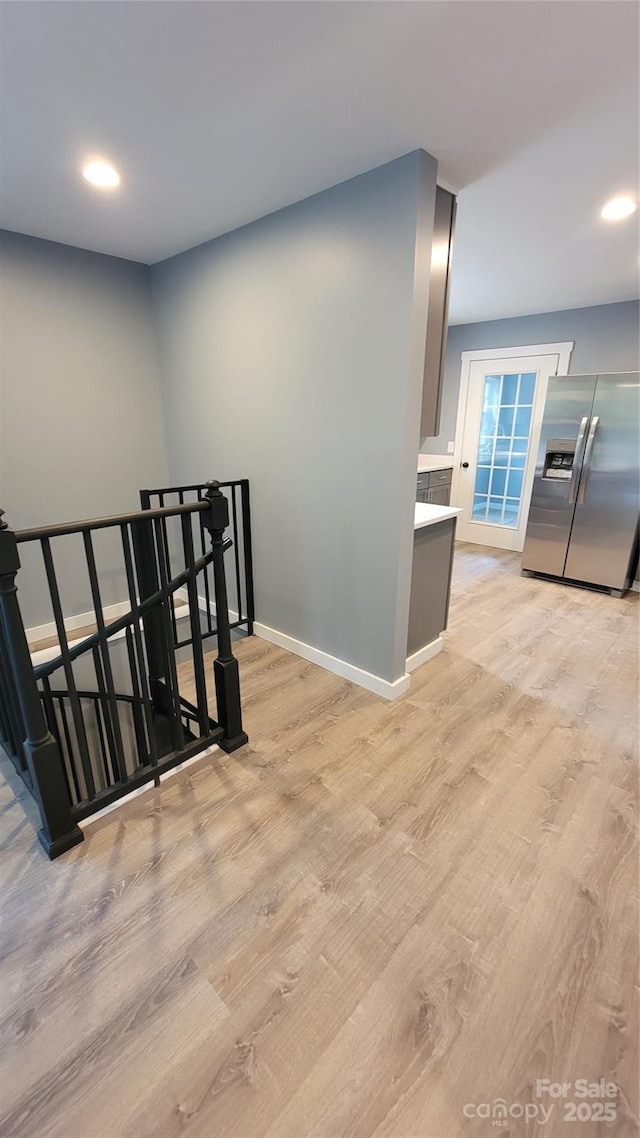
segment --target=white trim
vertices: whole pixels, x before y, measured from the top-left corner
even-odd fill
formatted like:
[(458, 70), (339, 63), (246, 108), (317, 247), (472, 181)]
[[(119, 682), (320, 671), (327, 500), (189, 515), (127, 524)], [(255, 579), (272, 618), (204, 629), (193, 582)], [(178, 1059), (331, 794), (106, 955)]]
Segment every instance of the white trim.
[(442, 635), (408, 657), (406, 661), (406, 672), (410, 673), (442, 651), (444, 646)]
[(636, 592), (640, 592), (640, 581), (636, 579), (637, 580), (634, 580), (630, 586), (630, 590)]
[[(184, 601), (188, 605), (188, 590), (185, 588), (176, 589), (176, 596)], [(206, 597), (198, 595), (198, 607), (201, 612), (207, 612), (207, 602)], [(229, 609), (228, 614), (231, 622), (238, 620), (239, 615), (235, 610)], [(214, 601), (209, 601), (209, 613), (214, 617), (217, 615), (216, 610), (216, 606)], [(187, 613), (188, 616), (188, 608)]]
[[(574, 347), (574, 342), (560, 342), (516, 347), (505, 347), (490, 349), (479, 349), (461, 352), (461, 361), (466, 362), (511, 358), (515, 357), (547, 355), (558, 355), (560, 359), (559, 366), (565, 365), (568, 370), (571, 353)], [(567, 374), (567, 371), (558, 370), (558, 375)]]
[[(55, 621), (26, 629), (27, 642), (31, 644), (50, 637), (57, 634)], [(95, 623), (95, 612), (91, 610), (86, 612), (65, 618), (64, 623), (65, 630), (69, 632)], [(116, 619), (130, 610), (130, 603), (126, 602), (120, 602), (107, 606), (103, 610), (106, 621), (107, 616), (110, 621)]]
[(406, 673), (393, 682), (378, 676), (274, 629), (259, 623), (254, 623), (254, 631), (256, 635), (305, 659), (322, 667), (331, 672), (389, 700), (394, 700), (408, 690), (411, 677)]
[(559, 342), (555, 343), (470, 350), (461, 352), (461, 368), (455, 434), (451, 495), (451, 503), (459, 501), (460, 473), (463, 458), (464, 432), (470, 381), (471, 366), (474, 362), (481, 361), (549, 355), (559, 357), (555, 375), (568, 375), (571, 354), (574, 347), (574, 342)]

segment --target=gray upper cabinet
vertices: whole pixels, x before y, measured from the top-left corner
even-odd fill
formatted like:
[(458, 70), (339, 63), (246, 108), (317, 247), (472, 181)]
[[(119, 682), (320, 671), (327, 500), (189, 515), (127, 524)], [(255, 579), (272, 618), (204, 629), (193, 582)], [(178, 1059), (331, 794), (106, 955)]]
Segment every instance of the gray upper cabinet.
[(446, 348), (451, 251), (455, 218), (456, 202), (454, 195), (437, 186), (435, 208), (426, 343), (420, 437), (433, 437), (439, 434), (442, 381)]

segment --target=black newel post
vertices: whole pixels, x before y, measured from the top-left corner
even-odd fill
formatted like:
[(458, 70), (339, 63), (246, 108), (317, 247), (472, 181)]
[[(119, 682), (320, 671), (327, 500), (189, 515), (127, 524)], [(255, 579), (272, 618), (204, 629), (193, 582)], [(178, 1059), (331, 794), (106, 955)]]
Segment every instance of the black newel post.
[(224, 560), (224, 531), (229, 523), (228, 502), (220, 490), (218, 481), (207, 482), (206, 497), (210, 507), (203, 514), (204, 523), (210, 534), (213, 554), (218, 656), (214, 663), (214, 675), (219, 723), (225, 730), (219, 746), (227, 752), (231, 752), (245, 744), (249, 739), (242, 726), (238, 662), (232, 654)]
[(16, 537), (3, 520), (3, 511), (0, 510), (0, 612), (9, 667), (12, 673), (26, 735), (24, 751), (31, 779), (33, 793), (39, 807), (42, 823), (38, 836), (49, 857), (53, 859), (83, 840), (83, 833), (73, 819), (64, 776), (62, 759), (58, 746), (47, 725), (31, 661), (26, 635), (18, 602), (15, 580), (20, 565)]

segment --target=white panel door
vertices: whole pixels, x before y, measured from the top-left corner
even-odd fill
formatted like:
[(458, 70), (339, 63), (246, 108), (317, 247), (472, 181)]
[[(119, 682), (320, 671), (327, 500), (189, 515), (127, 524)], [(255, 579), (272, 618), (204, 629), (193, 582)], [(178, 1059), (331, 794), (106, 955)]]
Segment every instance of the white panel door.
[(517, 551), (523, 548), (536, 459), (549, 376), (566, 373), (571, 345), (540, 346), (537, 354), (529, 354), (529, 349), (518, 349), (527, 354), (515, 355), (516, 349), (504, 349), (486, 353), (487, 358), (479, 358), (482, 352), (464, 353), (452, 491), (452, 502), (464, 510), (457, 523), (458, 540)]

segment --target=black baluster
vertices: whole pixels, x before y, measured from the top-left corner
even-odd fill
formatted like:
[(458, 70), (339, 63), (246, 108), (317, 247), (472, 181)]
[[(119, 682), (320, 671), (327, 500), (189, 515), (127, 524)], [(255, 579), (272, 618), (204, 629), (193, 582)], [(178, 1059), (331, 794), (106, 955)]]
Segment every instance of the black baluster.
[(140, 763), (151, 761), (151, 765), (157, 765), (158, 758), (153, 723), (153, 711), (150, 697), (147, 673), (138, 608), (138, 602), (136, 594), (135, 581), (128, 528), (125, 523), (121, 528), (121, 536), (131, 611), (134, 616), (133, 631), (140, 682), (141, 694), (146, 727), (147, 741), (147, 748), (144, 755), (140, 754)]
[(209, 721), (205, 672), (204, 667), (196, 575), (194, 570), (195, 558), (191, 515), (185, 514), (181, 518), (183, 544), (186, 568), (190, 569), (187, 585), (193, 661), (199, 731), (201, 736), (209, 734)]
[(127, 628), (125, 633), (133, 696), (132, 713), (138, 758), (138, 765), (143, 765), (148, 761), (143, 714), (142, 709), (143, 699), (139, 681), (136, 656), (131, 628)]
[(249, 491), (249, 483), (248, 479), (242, 479), (241, 484), (242, 518), (244, 563), (246, 590), (247, 616), (247, 634), (250, 636), (254, 634), (254, 590), (252, 544)]
[[(169, 720), (172, 746), (175, 751), (184, 750), (184, 734), (181, 720), (180, 703), (175, 654), (175, 643), (169, 610), (173, 611), (173, 594), (169, 594), (158, 607), (162, 621), (161, 629), (165, 666), (166, 687), (165, 692), (165, 713)], [(154, 518), (154, 526), (161, 588), (165, 591), (169, 583), (170, 568), (164, 551), (162, 518)]]
[[(163, 694), (163, 683), (165, 679), (166, 663), (163, 647), (162, 618), (159, 605), (153, 607), (143, 615), (142, 621), (148, 669), (150, 691), (154, 715), (165, 713), (165, 700)], [(156, 593), (160, 586), (154, 540), (152, 521), (133, 521), (131, 528), (131, 532), (138, 585), (138, 594), (141, 603)]]
[[(122, 779), (116, 762), (116, 746), (113, 728), (113, 718), (110, 713), (107, 693), (99, 649), (96, 645), (92, 650), (92, 655), (98, 693), (97, 698), (101, 708), (107, 747), (106, 748), (111, 767), (105, 765), (106, 786), (114, 785)], [(115, 714), (117, 715), (117, 706)]]
[(243, 622), (242, 613), (243, 606), (242, 602), (239, 537), (238, 528), (238, 519), (236, 499), (236, 487), (233, 483), (230, 488), (232, 511), (232, 526), (236, 592), (237, 598), (237, 617), (233, 624), (236, 627)]
[[(57, 699), (58, 708), (57, 715), (58, 721), (62, 721), (65, 745), (62, 744), (62, 738), (59, 734), (59, 744), (63, 758), (72, 774), (73, 782), (76, 795), (76, 805), (86, 798), (86, 790), (81, 789), (84, 785), (81, 779), (82, 769), (76, 762), (70, 732), (67, 711), (67, 696), (63, 694), (53, 693), (52, 699)], [(48, 683), (48, 679), (45, 678), (44, 683)]]
[(17, 597), (16, 576), (20, 566), (16, 537), (4, 521), (0, 510), (0, 601), (6, 649), (15, 684), (26, 736), (23, 746), (31, 779), (33, 792), (39, 807), (42, 823), (38, 838), (51, 859), (83, 841), (83, 833), (73, 819), (58, 746), (47, 725), (31, 662), (28, 644)]
[[(205, 596), (206, 612), (206, 631), (209, 636), (214, 632), (212, 620), (210, 591), (209, 580), (209, 566), (206, 566), (203, 573), (203, 579)], [(204, 557), (206, 551), (205, 526), (203, 517), (200, 513), (198, 522), (200, 534), (201, 552)]]
[(207, 482), (206, 496), (209, 509), (203, 513), (205, 525), (210, 533), (213, 556), (214, 580), (216, 611), (218, 656), (214, 662), (214, 674), (219, 722), (225, 732), (219, 746), (229, 753), (244, 745), (249, 740), (242, 726), (239, 674), (238, 662), (232, 654), (224, 560), (224, 531), (229, 523), (229, 513), (228, 502), (221, 492), (217, 481)]
[[(163, 518), (156, 521), (156, 537), (159, 553), (159, 565), (165, 564), (166, 568), (167, 580), (171, 578), (171, 564), (167, 525), (169, 519)], [(171, 621), (174, 648), (178, 646), (178, 637), (177, 622), (175, 613), (174, 598), (170, 597), (168, 603), (168, 611)], [(162, 491), (159, 495), (159, 503), (160, 507), (164, 508), (166, 504), (165, 499), (165, 495)], [(162, 547), (162, 552), (160, 552), (160, 544)]]
[(108, 758), (109, 754), (107, 748), (104, 723), (105, 719), (102, 702), (100, 697), (96, 697), (93, 701), (94, 711), (104, 775), (104, 789), (106, 789), (114, 784), (116, 780), (113, 776), (109, 768)]
[[(106, 701), (101, 705), (105, 716), (108, 708), (111, 725), (110, 742), (113, 742), (112, 761), (117, 769), (119, 781), (127, 781), (127, 770), (110, 654), (110, 647), (105, 634), (105, 622), (91, 532), (87, 531), (83, 533), (84, 546), (97, 629), (100, 635), (99, 652), (102, 664), (106, 691)], [(98, 657), (98, 653), (94, 653), (94, 663)], [(98, 680), (98, 669), (96, 663), (96, 677)]]
[(41, 546), (62, 661), (68, 692), (80, 760), (88, 799), (95, 798), (95, 785), (89, 752), (83, 713), (75, 682), (72, 659), (70, 655), (63, 613), (49, 538), (42, 538)]

